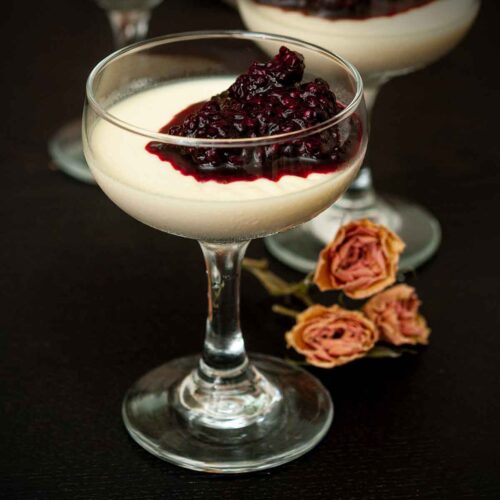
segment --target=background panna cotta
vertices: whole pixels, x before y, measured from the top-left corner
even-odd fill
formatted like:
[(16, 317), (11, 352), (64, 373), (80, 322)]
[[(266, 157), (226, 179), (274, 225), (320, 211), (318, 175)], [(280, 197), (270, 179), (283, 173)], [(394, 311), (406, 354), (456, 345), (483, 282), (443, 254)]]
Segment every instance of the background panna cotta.
[(274, 5), (265, 5), (255, 0), (238, 0), (239, 9), (246, 26), (251, 30), (269, 32), (296, 37), (323, 47), (344, 57), (356, 66), (365, 78), (383, 75), (392, 76), (428, 64), (438, 59), (454, 47), (462, 38), (471, 25), (478, 12), (478, 3), (473, 0), (435, 0), (396, 14), (354, 19), (326, 17), (317, 16), (290, 8), (285, 9)]
[[(210, 241), (223, 241), (244, 240), (274, 233), (304, 222), (328, 207), (349, 185), (359, 168), (363, 154), (359, 154), (342, 168), (330, 173), (313, 173), (305, 177), (286, 175), (275, 181), (263, 178), (250, 181), (236, 181), (225, 184), (213, 181), (200, 182), (192, 176), (186, 175), (147, 151), (148, 138), (125, 130), (99, 117), (85, 144), (86, 156), (96, 180), (109, 197), (127, 213), (144, 223), (167, 232), (187, 237)], [(159, 130), (180, 111), (195, 102), (205, 100), (229, 87), (235, 77), (211, 77), (178, 81), (137, 93), (113, 105), (107, 112), (123, 121), (150, 131)]]

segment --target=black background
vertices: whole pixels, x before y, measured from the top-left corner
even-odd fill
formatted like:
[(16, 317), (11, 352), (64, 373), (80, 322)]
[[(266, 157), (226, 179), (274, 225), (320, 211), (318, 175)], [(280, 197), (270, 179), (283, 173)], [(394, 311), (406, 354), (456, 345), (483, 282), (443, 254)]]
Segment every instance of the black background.
[[(228, 477), (212, 476), (180, 469), (151, 456), (130, 440), (121, 422), (120, 405), (123, 394), (136, 378), (166, 360), (200, 350), (205, 317), (205, 279), (201, 253), (195, 242), (155, 232), (121, 212), (97, 188), (83, 185), (54, 170), (47, 155), (47, 141), (56, 128), (82, 111), (85, 79), (94, 64), (113, 49), (105, 15), (89, 0), (54, 0), (43, 2), (3, 2), (1, 20), (2, 52), (0, 160), (0, 358), (0, 498), (144, 499), (325, 498), (500, 498), (500, 404), (499, 400), (500, 302), (498, 195), (500, 187), (498, 55), (499, 3), (485, 0), (480, 16), (466, 40), (447, 57), (422, 71), (388, 82), (380, 95), (373, 118), (372, 158), (378, 188), (420, 201), (437, 215), (443, 226), (443, 243), (436, 257), (410, 278), (424, 302), (423, 310), (433, 330), (430, 347), (419, 355), (395, 360), (365, 360), (331, 371), (312, 370), (330, 390), (336, 406), (334, 425), (322, 443), (306, 456), (279, 468), (255, 474)], [(191, 29), (243, 27), (236, 12), (213, 0), (166, 0), (153, 14), (151, 36)], [(243, 276), (242, 317), (248, 349), (284, 356), (283, 333), (291, 323), (269, 311), (272, 302), (252, 277)], [(251, 244), (248, 256), (259, 257), (267, 255), (261, 241)], [(273, 261), (273, 268), (290, 279), (299, 276)]]

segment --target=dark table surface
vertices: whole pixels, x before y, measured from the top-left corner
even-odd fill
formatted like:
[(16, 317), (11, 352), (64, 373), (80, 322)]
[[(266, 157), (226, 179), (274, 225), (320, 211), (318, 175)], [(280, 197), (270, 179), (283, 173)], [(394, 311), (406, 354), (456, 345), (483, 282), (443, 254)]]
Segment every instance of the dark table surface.
[[(2, 4), (1, 29), (3, 40), (0, 209), (1, 217), (0, 280), (0, 498), (146, 499), (331, 498), (500, 498), (500, 408), (499, 395), (500, 323), (498, 194), (500, 189), (498, 50), (499, 2), (485, 1), (477, 23), (465, 41), (443, 60), (419, 72), (393, 80), (382, 90), (373, 119), (372, 158), (378, 187), (419, 201), (437, 215), (443, 226), (443, 242), (436, 257), (410, 278), (424, 301), (424, 312), (433, 330), (431, 346), (420, 355), (391, 360), (365, 360), (331, 371), (312, 370), (330, 390), (337, 409), (333, 427), (318, 447), (304, 457), (276, 469), (249, 475), (222, 477), (187, 471), (156, 459), (130, 440), (121, 422), (120, 407), (123, 394), (136, 378), (165, 360), (200, 350), (203, 335), (206, 285), (201, 254), (195, 242), (162, 234), (137, 222), (117, 209), (98, 188), (81, 184), (54, 170), (47, 154), (47, 140), (57, 127), (81, 112), (86, 77), (93, 65), (111, 50), (111, 37), (104, 14), (89, 0), (54, 0), (33, 5), (12, 1)], [(245, 275), (242, 292), (242, 319), (249, 350), (284, 356), (283, 334), (290, 322), (270, 312), (271, 301), (252, 277)], [(154, 12), (151, 35), (194, 29), (242, 27), (238, 15), (224, 4), (206, 0), (167, 0)], [(251, 257), (266, 256), (262, 242), (255, 241), (248, 250)], [(291, 279), (299, 276), (273, 261), (273, 268)]]

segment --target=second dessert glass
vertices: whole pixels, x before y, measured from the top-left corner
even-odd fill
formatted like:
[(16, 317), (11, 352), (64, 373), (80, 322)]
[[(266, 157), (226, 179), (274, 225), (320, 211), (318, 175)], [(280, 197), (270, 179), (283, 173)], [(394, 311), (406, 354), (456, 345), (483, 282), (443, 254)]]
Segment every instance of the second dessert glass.
[[(123, 418), (130, 435), (150, 453), (183, 467), (210, 472), (240, 473), (272, 467), (296, 458), (312, 448), (326, 434), (332, 419), (333, 407), (327, 390), (309, 373), (282, 360), (265, 355), (246, 355), (239, 319), (239, 290), (240, 264), (249, 240), (288, 229), (309, 220), (334, 202), (353, 180), (362, 162), (367, 142), (366, 116), (361, 76), (348, 62), (324, 49), (287, 37), (241, 32), (197, 32), (169, 36), (139, 43), (110, 55), (95, 68), (88, 79), (83, 132), (85, 156), (100, 187), (118, 206), (137, 220), (162, 231), (199, 240), (206, 262), (209, 286), (206, 337), (202, 354), (172, 360), (143, 376), (128, 392), (123, 403)], [(318, 76), (328, 82), (341, 105), (335, 117), (311, 127), (270, 136), (234, 139), (214, 139), (173, 135), (157, 132), (171, 117), (187, 106), (221, 92), (254, 61), (266, 61), (283, 46), (304, 55), (308, 81)], [(256, 179), (225, 182), (205, 182), (181, 173), (145, 150), (150, 141), (216, 155), (239, 154)], [(337, 171), (297, 176), (284, 174), (279, 169), (289, 161), (280, 155), (295, 144), (325, 144), (333, 138), (345, 153)], [(261, 178), (258, 158), (271, 151), (274, 155), (273, 176)]]
[[(238, 8), (248, 29), (296, 36), (336, 52), (345, 57), (357, 67), (363, 77), (367, 107), (370, 115), (380, 88), (391, 78), (411, 72), (428, 65), (448, 53), (466, 35), (479, 10), (480, 0), (354, 0), (350, 2), (331, 2), (326, 0), (238, 0)], [(306, 272), (314, 269), (319, 251), (333, 238), (339, 225), (355, 219), (368, 218), (387, 226), (399, 234), (406, 244), (400, 265), (403, 270), (413, 269), (427, 260), (439, 246), (441, 233), (438, 221), (424, 207), (411, 201), (392, 196), (380, 196), (374, 189), (370, 167), (366, 163), (347, 192), (338, 202), (319, 217), (302, 227), (266, 239), (266, 245), (273, 255), (295, 269)]]

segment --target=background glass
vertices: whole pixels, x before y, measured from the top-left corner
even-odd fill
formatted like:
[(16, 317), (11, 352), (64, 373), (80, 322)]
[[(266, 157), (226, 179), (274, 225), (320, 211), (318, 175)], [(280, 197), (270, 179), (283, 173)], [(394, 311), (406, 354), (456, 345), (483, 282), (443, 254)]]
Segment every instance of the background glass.
[[(144, 39), (148, 32), (151, 9), (160, 4), (164, 0), (95, 0), (99, 6), (106, 10), (112, 31), (115, 49)], [(91, 184), (96, 183), (88, 167), (84, 156), (81, 135), (81, 119), (77, 118), (66, 124), (57, 131), (49, 142), (49, 152), (55, 164), (64, 172), (77, 180)]]
[[(351, 19), (322, 18), (314, 15), (305, 15), (299, 11), (282, 9), (251, 0), (238, 0), (239, 11), (248, 29), (296, 36), (326, 48), (345, 57), (355, 65), (362, 75), (365, 87), (365, 98), (370, 115), (381, 86), (391, 78), (417, 70), (444, 56), (466, 35), (479, 10), (479, 0), (434, 0), (419, 7), (396, 15)], [(438, 248), (441, 233), (438, 221), (424, 208), (413, 202), (396, 197), (382, 197), (374, 191), (370, 166), (365, 164), (347, 192), (337, 203), (319, 217), (306, 225), (290, 232), (267, 238), (265, 244), (274, 256), (297, 270), (308, 272), (315, 268), (318, 252), (330, 241), (340, 225), (350, 220), (369, 218), (390, 228), (399, 234), (406, 243), (400, 266), (404, 270), (415, 268), (429, 258)], [(380, 7), (380, 2), (365, 2), (363, 12), (368, 15), (375, 14)], [(293, 6), (301, 2), (287, 2)]]

